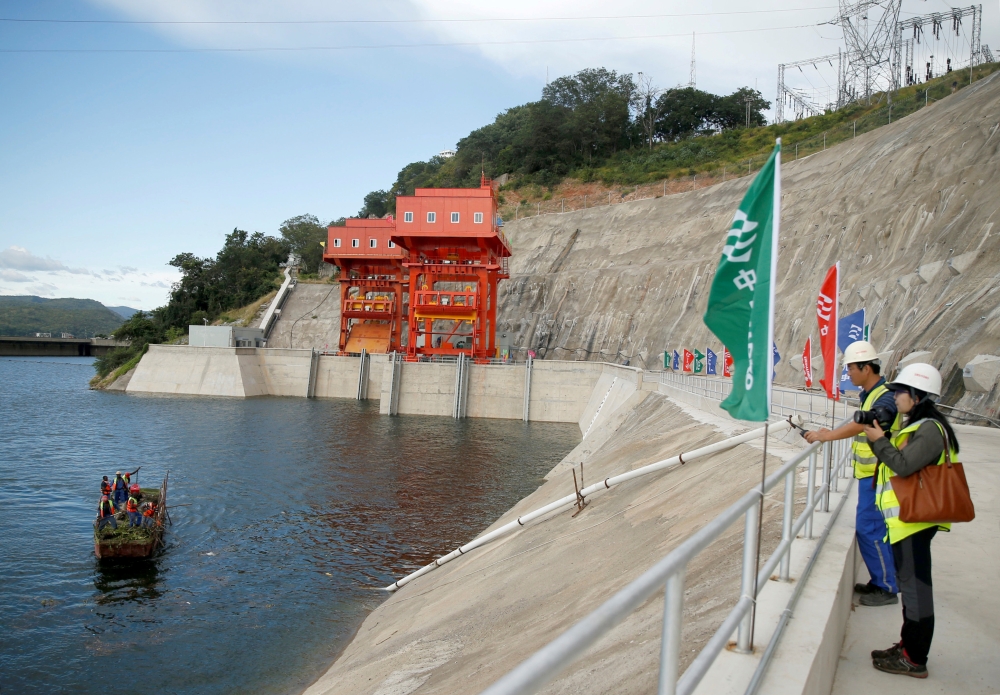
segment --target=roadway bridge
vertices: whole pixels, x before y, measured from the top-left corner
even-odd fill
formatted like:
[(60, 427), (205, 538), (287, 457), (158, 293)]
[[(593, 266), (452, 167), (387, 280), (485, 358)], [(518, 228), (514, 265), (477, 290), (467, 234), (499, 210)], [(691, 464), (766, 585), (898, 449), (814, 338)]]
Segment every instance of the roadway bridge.
[(128, 342), (122, 342), (111, 339), (85, 338), (65, 338), (0, 336), (0, 356), (90, 356), (99, 357), (104, 355), (115, 347), (128, 346)]

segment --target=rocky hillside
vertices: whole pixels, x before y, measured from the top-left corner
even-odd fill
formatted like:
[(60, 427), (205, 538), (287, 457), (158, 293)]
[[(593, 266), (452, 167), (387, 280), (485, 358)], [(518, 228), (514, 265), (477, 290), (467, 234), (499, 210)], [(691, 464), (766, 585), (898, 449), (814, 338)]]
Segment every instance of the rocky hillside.
[[(899, 356), (926, 349), (954, 388), (961, 388), (960, 368), (977, 354), (1000, 352), (998, 212), (1000, 194), (1000, 72), (899, 121), (801, 160), (783, 162), (783, 205), (777, 290), (776, 343), (784, 358), (777, 368), (777, 381), (799, 386), (802, 375), (792, 366), (810, 332), (816, 340), (815, 298), (824, 273), (836, 260), (842, 262), (841, 315), (866, 307), (876, 348)], [(665, 347), (721, 347), (702, 323), (709, 287), (732, 216), (751, 179), (746, 177), (692, 192), (581, 211), (528, 218), (505, 226), (514, 248), (510, 280), (501, 283), (498, 328), (514, 332), (514, 344), (552, 359), (598, 359), (657, 369)]]

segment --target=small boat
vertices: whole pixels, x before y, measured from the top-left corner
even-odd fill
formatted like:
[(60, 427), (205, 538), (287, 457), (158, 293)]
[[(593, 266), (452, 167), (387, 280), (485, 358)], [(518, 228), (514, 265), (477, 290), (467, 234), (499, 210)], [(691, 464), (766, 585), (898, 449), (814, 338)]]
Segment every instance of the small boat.
[(106, 525), (101, 531), (97, 531), (97, 519), (94, 523), (94, 541), (95, 553), (98, 559), (123, 558), (149, 558), (161, 544), (167, 520), (167, 488), (169, 472), (158, 489), (150, 488), (139, 488), (144, 502), (156, 503), (156, 510), (153, 517), (154, 523), (152, 527), (129, 528), (127, 515), (123, 512), (116, 514), (117, 530)]

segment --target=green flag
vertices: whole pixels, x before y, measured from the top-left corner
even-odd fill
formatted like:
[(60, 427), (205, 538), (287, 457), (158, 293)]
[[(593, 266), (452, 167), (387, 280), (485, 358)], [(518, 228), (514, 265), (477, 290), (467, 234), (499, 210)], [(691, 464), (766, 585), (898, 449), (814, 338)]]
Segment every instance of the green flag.
[(704, 323), (729, 348), (734, 361), (732, 392), (720, 405), (735, 418), (750, 421), (765, 421), (770, 411), (771, 391), (771, 351), (773, 338), (774, 295), (780, 215), (780, 138), (769, 159), (750, 186), (734, 217), (711, 288)]
[(694, 373), (701, 373), (703, 369), (703, 362), (705, 355), (696, 348), (694, 351)]

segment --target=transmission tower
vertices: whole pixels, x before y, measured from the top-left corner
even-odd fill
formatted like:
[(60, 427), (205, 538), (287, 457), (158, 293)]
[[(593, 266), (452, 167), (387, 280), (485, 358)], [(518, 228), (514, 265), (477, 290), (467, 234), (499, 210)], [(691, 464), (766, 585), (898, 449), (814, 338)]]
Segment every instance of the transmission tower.
[(695, 33), (692, 31), (692, 43), (690, 67), (690, 72), (689, 87), (694, 88), (696, 87), (696, 71), (695, 48)]
[(846, 47), (840, 80), (842, 93), (837, 101), (844, 104), (863, 99), (870, 103), (872, 95), (879, 91), (893, 91), (899, 87), (899, 67), (894, 61), (899, 56), (896, 49), (897, 29), (902, 0), (839, 0), (839, 14), (835, 21), (842, 28)]
[(894, 61), (899, 68), (898, 81), (901, 86), (916, 84), (962, 68), (976, 66), (983, 62), (993, 62), (989, 47), (981, 45), (982, 5), (964, 8), (953, 8), (949, 11), (932, 13), (907, 19), (898, 23), (895, 44), (896, 57)]

